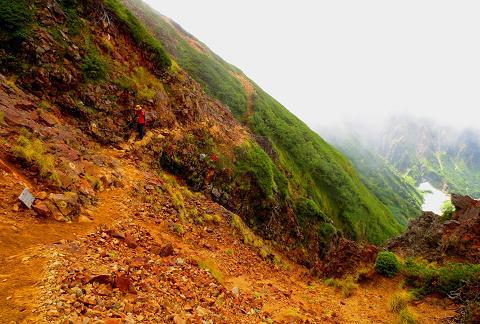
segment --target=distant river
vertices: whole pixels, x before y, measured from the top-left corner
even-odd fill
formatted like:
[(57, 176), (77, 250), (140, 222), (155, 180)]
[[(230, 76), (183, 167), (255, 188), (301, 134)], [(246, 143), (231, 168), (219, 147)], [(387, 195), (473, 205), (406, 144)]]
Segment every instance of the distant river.
[(424, 182), (419, 185), (418, 189), (421, 191), (428, 191), (424, 195), (424, 202), (422, 206), (422, 211), (431, 211), (437, 214), (441, 214), (441, 207), (444, 202), (450, 199), (450, 195), (446, 194), (439, 190), (435, 188), (428, 182)]

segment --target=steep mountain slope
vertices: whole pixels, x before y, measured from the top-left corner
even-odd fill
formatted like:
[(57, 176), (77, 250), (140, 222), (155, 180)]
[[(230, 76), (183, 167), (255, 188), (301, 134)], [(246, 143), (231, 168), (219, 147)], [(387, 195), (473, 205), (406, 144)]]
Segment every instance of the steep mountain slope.
[[(282, 226), (282, 215), (295, 213), (303, 236), (308, 237), (307, 241), (320, 235), (322, 241), (335, 232), (328, 223), (331, 219), (337, 227), (350, 237), (356, 239), (367, 239), (373, 242), (382, 242), (388, 237), (399, 232), (401, 227), (388, 209), (363, 185), (350, 162), (346, 158), (313, 132), (302, 122), (245, 76), (241, 71), (221, 59), (200, 42), (174, 22), (157, 13), (140, 1), (129, 0), (124, 2), (150, 29), (180, 65), (185, 69), (204, 87), (205, 91), (227, 105), (237, 119), (245, 124), (255, 135), (255, 141), (262, 147), (246, 158), (263, 170), (259, 172), (253, 169), (247, 171), (255, 177), (262, 191), (259, 199), (258, 193), (243, 198), (256, 208), (245, 208), (245, 204), (238, 207), (240, 212), (256, 227), (266, 235), (271, 235), (272, 229), (279, 231)], [(186, 167), (177, 166), (173, 167), (185, 171)]]
[(412, 184), (408, 183), (384, 158), (363, 144), (358, 135), (350, 136), (344, 133), (340, 135), (336, 130), (330, 130), (322, 129), (320, 132), (328, 141), (334, 145), (350, 159), (359, 173), (362, 181), (392, 212), (400, 224), (406, 226), (409, 219), (413, 219), (421, 214), (422, 199), (421, 195)]
[[(92, 164), (103, 166), (102, 157), (88, 155), (85, 147), (90, 137), (99, 145), (108, 145), (127, 150), (134, 140), (133, 106), (140, 102), (146, 110), (149, 131), (140, 148), (135, 146), (132, 155), (151, 157), (153, 162), (142, 167), (162, 168), (178, 175), (195, 191), (202, 191), (230, 210), (242, 216), (257, 233), (276, 242), (298, 260), (311, 267), (319, 266), (319, 262), (341, 230), (347, 237), (380, 242), (398, 232), (400, 227), (391, 214), (363, 185), (349, 161), (312, 132), (305, 125), (243, 76), (249, 97), (245, 104), (251, 112), (248, 125), (243, 125), (236, 120), (228, 107), (213, 99), (164, 51), (161, 43), (150, 35), (140, 22), (118, 1), (54, 1), (40, 0), (29, 6), (21, 0), (15, 7), (1, 1), (0, 22), (2, 28), (1, 59), (0, 66), (4, 87), (1, 116), (8, 126), (3, 131), (2, 153), (13, 163), (21, 163), (49, 190), (59, 194), (64, 191), (80, 193), (82, 207), (95, 199), (94, 190), (102, 188), (102, 179), (117, 176), (100, 173)], [(39, 22), (17, 19), (24, 10)], [(54, 208), (55, 218), (68, 221), (72, 215), (63, 215)], [(14, 94), (23, 90), (29, 99), (18, 99)], [(184, 219), (189, 212), (182, 211), (179, 218)]]
[[(271, 189), (274, 197), (276, 190), (269, 181), (258, 183), (256, 174), (278, 177), (267, 154), (257, 143), (262, 141), (236, 120), (226, 106), (209, 97), (195, 81), (164, 52), (161, 44), (149, 35), (139, 21), (116, 1), (76, 0), (0, 0), (0, 286), (0, 322), (51, 323), (222, 323), (291, 322), (354, 323), (362, 320), (378, 323), (391, 323), (401, 317), (387, 309), (397, 294), (405, 293), (399, 278), (387, 279), (375, 274), (372, 263), (379, 248), (368, 244), (360, 244), (334, 234), (330, 241), (328, 231), (304, 239), (304, 254), (287, 250), (303, 233), (292, 210), (282, 213), (269, 224), (277, 241), (268, 241), (255, 234), (233, 210), (240, 210), (248, 221), (249, 209), (265, 208), (263, 195)], [(420, 321), (435, 322), (454, 315), (455, 307), (446, 299), (417, 301), (409, 307)], [(148, 131), (144, 139), (136, 140), (132, 121), (132, 105), (141, 103), (147, 111)], [(310, 202), (296, 205), (297, 212), (309, 217), (313, 225), (330, 223), (314, 219), (321, 213)], [(328, 286), (312, 274), (340, 276), (347, 273), (351, 276), (334, 282), (343, 290)], [(26, 188), (36, 197), (31, 208), (20, 202), (19, 195)], [(289, 257), (294, 257), (318, 271), (289, 261)], [(174, 177), (160, 165), (185, 177)], [(253, 106), (253, 101), (247, 100), (247, 108)], [(258, 206), (249, 198), (256, 196)]]

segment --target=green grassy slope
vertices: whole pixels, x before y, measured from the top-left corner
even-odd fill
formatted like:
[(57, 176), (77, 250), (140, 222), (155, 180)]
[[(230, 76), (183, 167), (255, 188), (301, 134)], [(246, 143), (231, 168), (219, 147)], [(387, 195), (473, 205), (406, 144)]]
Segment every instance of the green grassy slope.
[(360, 175), (361, 180), (392, 212), (399, 223), (405, 226), (408, 222), (408, 220), (421, 215), (422, 196), (413, 185), (408, 182), (387, 162), (380, 156), (366, 146), (355, 136), (348, 137), (330, 135), (326, 135), (327, 139), (351, 160)]
[[(342, 155), (274, 99), (254, 84), (253, 112), (247, 112), (247, 95), (240, 81), (234, 74), (242, 73), (210, 51), (207, 47), (160, 14), (156, 13), (139, 1), (135, 0), (125, 0), (126, 4), (154, 33), (161, 41), (166, 49), (184, 69), (203, 85), (208, 93), (230, 107), (236, 118), (246, 123), (256, 135), (262, 138), (263, 148), (270, 153), (270, 162), (262, 165), (271, 165), (272, 170), (268, 172), (268, 179), (258, 179), (258, 181), (282, 196), (294, 210), (302, 210), (296, 206), (307, 199), (325, 215), (332, 219), (337, 227), (354, 239), (364, 239), (378, 243), (400, 232), (401, 226), (395, 219), (391, 211), (386, 207), (364, 186), (351, 163)], [(257, 174), (260, 178), (267, 173)], [(303, 215), (296, 215), (301, 219)]]

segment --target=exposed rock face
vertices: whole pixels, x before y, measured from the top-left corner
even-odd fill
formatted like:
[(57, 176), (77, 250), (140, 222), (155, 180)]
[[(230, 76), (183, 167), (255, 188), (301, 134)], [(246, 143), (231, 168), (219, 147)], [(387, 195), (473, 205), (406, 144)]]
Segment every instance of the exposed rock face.
[(329, 251), (326, 255), (319, 270), (326, 276), (340, 277), (348, 273), (354, 272), (359, 269), (362, 265), (374, 262), (379, 249), (375, 245), (365, 244), (365, 245), (340, 237), (331, 246)]
[(411, 221), (406, 232), (402, 235), (390, 241), (387, 247), (397, 252), (410, 256), (421, 256), (430, 261), (444, 261), (445, 259), (468, 262), (480, 263), (480, 201), (471, 198), (471, 197), (452, 194), (452, 203), (456, 209), (451, 220), (442, 222), (439, 216), (431, 212), (426, 212), (418, 219)]

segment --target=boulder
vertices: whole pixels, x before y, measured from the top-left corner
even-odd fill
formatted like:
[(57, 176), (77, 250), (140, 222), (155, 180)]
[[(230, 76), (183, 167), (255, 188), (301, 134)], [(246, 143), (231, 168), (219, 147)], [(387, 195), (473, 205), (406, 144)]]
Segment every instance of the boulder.
[(54, 220), (64, 222), (67, 220), (57, 207), (55, 203), (48, 199), (43, 202), (47, 207), (50, 211), (50, 212), (49, 216), (53, 218)]
[(52, 213), (45, 203), (40, 200), (36, 200), (32, 206), (33, 210), (41, 217), (48, 218), (52, 215)]
[(78, 215), (80, 211), (80, 206), (78, 196), (78, 194), (74, 192), (66, 192), (62, 194), (53, 194), (53, 193), (48, 196), (49, 200), (53, 202), (57, 207), (60, 212), (65, 216), (71, 216)]

